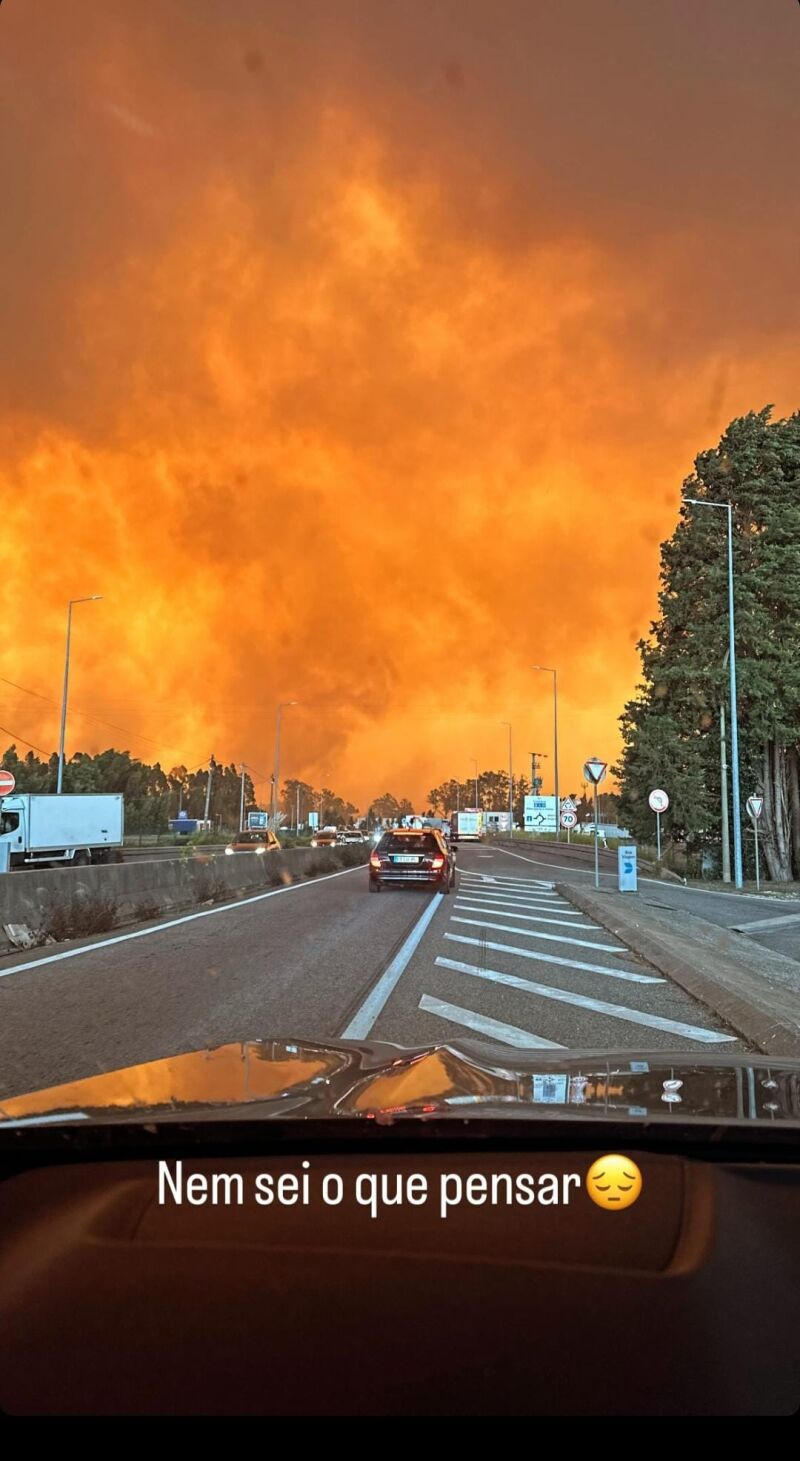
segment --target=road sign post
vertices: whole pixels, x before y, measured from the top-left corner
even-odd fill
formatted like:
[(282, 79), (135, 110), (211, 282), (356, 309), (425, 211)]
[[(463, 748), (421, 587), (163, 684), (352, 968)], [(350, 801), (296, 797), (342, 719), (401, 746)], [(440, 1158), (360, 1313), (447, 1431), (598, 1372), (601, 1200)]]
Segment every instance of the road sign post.
[(755, 842), (755, 864), (757, 893), (760, 891), (760, 876), (758, 830), (758, 825), (763, 809), (763, 797), (752, 795), (748, 798), (746, 805), (749, 816), (750, 815), (753, 826)]
[(661, 846), (660, 815), (669, 808), (669, 796), (664, 790), (657, 788), (651, 791), (648, 798), (649, 805), (656, 815), (657, 849), (657, 861), (661, 862)]
[(595, 757), (588, 759), (583, 768), (584, 778), (594, 786), (594, 839), (595, 861), (595, 886), (598, 890), (600, 886), (599, 871), (599, 839), (598, 798), (597, 787), (604, 778), (607, 771), (607, 764)]
[(569, 846), (571, 829), (577, 825), (577, 813), (571, 800), (568, 797), (561, 805), (561, 809), (559, 821), (561, 826), (565, 828), (567, 832), (567, 841)]

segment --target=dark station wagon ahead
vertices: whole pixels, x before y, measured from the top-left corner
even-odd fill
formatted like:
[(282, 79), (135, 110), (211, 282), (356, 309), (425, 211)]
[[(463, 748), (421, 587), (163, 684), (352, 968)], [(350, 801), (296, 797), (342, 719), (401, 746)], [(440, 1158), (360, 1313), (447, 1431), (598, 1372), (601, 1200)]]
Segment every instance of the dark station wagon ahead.
[(449, 894), (455, 883), (455, 855), (440, 832), (433, 828), (417, 829), (394, 829), (383, 834), (371, 854), (369, 861), (369, 886), (372, 893), (391, 885), (428, 885), (445, 894)]

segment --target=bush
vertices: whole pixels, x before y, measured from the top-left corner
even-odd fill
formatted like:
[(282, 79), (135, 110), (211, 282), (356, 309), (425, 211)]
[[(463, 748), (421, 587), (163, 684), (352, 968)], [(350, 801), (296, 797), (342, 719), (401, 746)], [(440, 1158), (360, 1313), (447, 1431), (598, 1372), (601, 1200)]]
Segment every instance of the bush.
[(83, 937), (112, 930), (117, 922), (118, 911), (116, 899), (107, 895), (97, 894), (89, 895), (77, 891), (68, 898), (54, 902), (45, 910), (40, 932), (60, 942), (70, 939)]
[(159, 916), (163, 911), (155, 900), (149, 897), (145, 896), (138, 901), (134, 906), (134, 917), (136, 921), (148, 921)]
[(210, 902), (228, 895), (228, 891), (213, 871), (203, 868), (194, 879), (194, 899), (196, 903)]

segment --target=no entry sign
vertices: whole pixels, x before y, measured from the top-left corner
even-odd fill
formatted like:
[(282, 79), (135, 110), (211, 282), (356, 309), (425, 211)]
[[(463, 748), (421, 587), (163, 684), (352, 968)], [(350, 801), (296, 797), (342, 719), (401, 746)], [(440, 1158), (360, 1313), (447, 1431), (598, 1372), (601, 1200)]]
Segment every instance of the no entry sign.
[(0, 796), (11, 794), (14, 790), (16, 784), (14, 774), (5, 769), (0, 769)]

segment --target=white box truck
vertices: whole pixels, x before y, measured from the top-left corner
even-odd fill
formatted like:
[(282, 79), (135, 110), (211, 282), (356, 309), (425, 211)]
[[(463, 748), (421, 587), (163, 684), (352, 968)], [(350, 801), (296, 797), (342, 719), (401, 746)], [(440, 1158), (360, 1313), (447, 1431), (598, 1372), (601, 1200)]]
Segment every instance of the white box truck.
[(0, 798), (0, 843), (9, 847), (9, 867), (57, 864), (73, 864), (121, 861), (124, 829), (124, 799), (122, 793), (102, 794), (68, 794), (56, 795), (15, 793)]
[(453, 812), (450, 817), (451, 841), (455, 842), (468, 840), (475, 841), (482, 841), (485, 833), (483, 810), (472, 810)]

